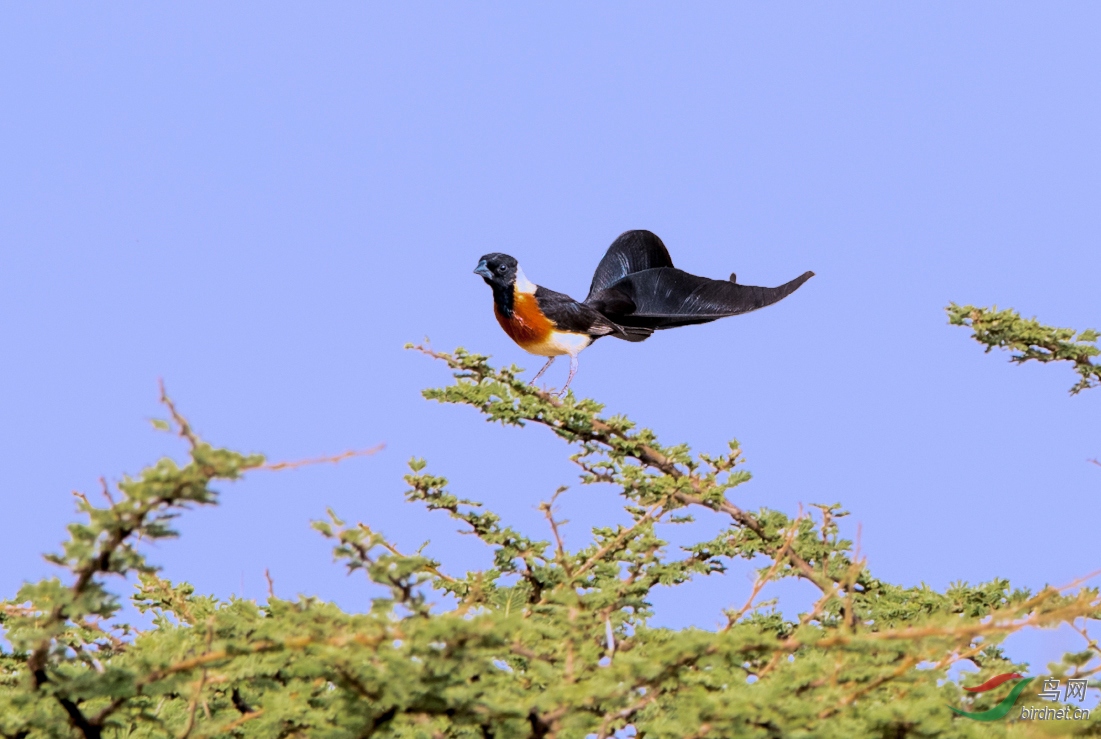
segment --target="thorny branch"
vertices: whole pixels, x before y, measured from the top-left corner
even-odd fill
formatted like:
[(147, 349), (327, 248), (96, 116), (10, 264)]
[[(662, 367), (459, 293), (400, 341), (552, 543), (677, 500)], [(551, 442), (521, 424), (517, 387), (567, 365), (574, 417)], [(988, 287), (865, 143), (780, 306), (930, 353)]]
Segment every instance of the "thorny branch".
[(544, 514), (552, 531), (556, 545), (556, 558), (568, 576), (572, 579), (573, 575), (559, 527), (569, 522), (565, 521), (559, 521), (554, 518), (554, 504), (558, 498), (567, 488), (559, 487), (552, 496), (550, 501), (541, 503), (539, 508)]
[(1076, 333), (1074, 329), (1053, 327), (1039, 323), (1035, 318), (1024, 319), (1014, 310), (999, 310), (995, 307), (982, 308), (969, 305), (961, 306), (952, 303), (946, 308), (950, 324), (969, 327), (973, 330), (973, 339), (985, 345), (987, 353), (995, 348), (1012, 349), (1011, 361), (1018, 364), (1033, 360), (1043, 363), (1055, 361), (1070, 362), (1081, 379), (1069, 391), (1073, 395), (1101, 384), (1101, 365), (1093, 363), (1092, 359), (1101, 353), (1096, 343), (1101, 334), (1091, 329)]
[(771, 582), (777, 572), (782, 565), (790, 549), (792, 542), (799, 531), (800, 524), (803, 519), (801, 513), (791, 523), (785, 536), (784, 544), (776, 554), (772, 564), (767, 571), (761, 574), (756, 578), (747, 601), (739, 611), (732, 615), (728, 613), (728, 621), (722, 630), (727, 631), (750, 610), (756, 597), (767, 583)]
[[(674, 481), (686, 481), (694, 493), (675, 492), (672, 498), (683, 505), (699, 506), (727, 514), (738, 524), (750, 530), (771, 548), (773, 557), (783, 546), (783, 542), (774, 540), (755, 517), (724, 498), (720, 503), (707, 500), (705, 484), (698, 475), (685, 473), (664, 454), (647, 444), (639, 443), (595, 416), (586, 425), (578, 424), (567, 429), (573, 436), (583, 441), (599, 443), (609, 450), (617, 449), (615, 439), (632, 443), (623, 449), (625, 455), (662, 473)], [(829, 580), (819, 575), (809, 563), (789, 547), (785, 557), (802, 576), (823, 590), (829, 587)], [(425, 346), (416, 346), (416, 350), (446, 363), (454, 369), (471, 373), (473, 379), (479, 383), (488, 377), (484, 368), (473, 368), (461, 365), (451, 354), (437, 352)], [(513, 392), (534, 396), (558, 409), (569, 402), (535, 387), (525, 385), (517, 381), (512, 386)], [(563, 429), (563, 425), (537, 415), (526, 419), (555, 429)]]
[(302, 460), (265, 464), (257, 468), (258, 470), (277, 471), (296, 469), (308, 466), (330, 463), (335, 464), (351, 458), (371, 456), (385, 449), (385, 444), (380, 444), (368, 449), (347, 451), (340, 454)]

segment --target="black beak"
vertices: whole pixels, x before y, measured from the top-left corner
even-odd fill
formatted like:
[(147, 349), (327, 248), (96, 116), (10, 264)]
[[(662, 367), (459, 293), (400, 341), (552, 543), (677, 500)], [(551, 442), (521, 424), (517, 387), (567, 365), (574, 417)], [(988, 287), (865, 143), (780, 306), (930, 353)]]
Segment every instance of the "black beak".
[(492, 277), (492, 273), (487, 265), (485, 260), (483, 258), (478, 264), (474, 272), (474, 273), (479, 275), (488, 280)]

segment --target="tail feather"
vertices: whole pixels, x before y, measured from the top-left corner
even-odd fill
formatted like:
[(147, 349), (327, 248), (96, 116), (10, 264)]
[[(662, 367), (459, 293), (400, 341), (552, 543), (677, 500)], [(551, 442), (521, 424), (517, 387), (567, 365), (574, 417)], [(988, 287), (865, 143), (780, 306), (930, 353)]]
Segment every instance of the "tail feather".
[(773, 304), (788, 296), (815, 274), (810, 271), (776, 288), (739, 285), (733, 273), (728, 280), (715, 280), (694, 275), (675, 268), (667, 249), (659, 237), (646, 229), (623, 232), (610, 246), (597, 268), (584, 304), (596, 310), (622, 330), (609, 334), (628, 341), (643, 341), (655, 330), (708, 322), (724, 317), (745, 313)]
[(611, 244), (595, 271), (588, 296), (585, 302), (589, 302), (601, 291), (617, 282), (627, 275), (644, 270), (663, 267), (673, 267), (673, 263), (667, 249), (659, 237), (647, 230), (631, 230), (623, 233)]
[(653, 328), (633, 326), (627, 326), (617, 325), (619, 331), (611, 335), (624, 340), (637, 343), (645, 340), (653, 334), (654, 330)]
[(655, 330), (708, 322), (724, 317), (745, 313), (776, 303), (791, 294), (815, 274), (809, 271), (789, 282), (774, 288), (740, 285), (730, 281), (704, 278), (673, 268), (656, 268), (627, 275), (601, 292), (597, 306), (611, 320), (622, 326), (643, 327)]

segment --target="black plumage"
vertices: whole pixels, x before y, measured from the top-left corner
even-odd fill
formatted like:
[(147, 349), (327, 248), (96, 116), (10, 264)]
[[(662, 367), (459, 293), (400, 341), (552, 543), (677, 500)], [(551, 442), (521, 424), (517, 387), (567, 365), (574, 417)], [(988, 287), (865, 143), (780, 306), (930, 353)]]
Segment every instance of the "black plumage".
[(809, 271), (777, 288), (738, 285), (733, 274), (729, 280), (715, 280), (694, 275), (675, 268), (665, 246), (656, 235), (647, 230), (627, 231), (614, 241), (597, 268), (585, 303), (616, 324), (627, 327), (650, 328), (656, 330), (709, 322), (720, 318), (749, 312), (775, 303), (789, 295), (815, 274)]
[(595, 339), (602, 336), (612, 336), (630, 341), (641, 341), (652, 335), (652, 329), (620, 326), (608, 318), (592, 305), (578, 302), (567, 295), (538, 286), (534, 295), (540, 310), (554, 325), (557, 330), (575, 333), (587, 334)]

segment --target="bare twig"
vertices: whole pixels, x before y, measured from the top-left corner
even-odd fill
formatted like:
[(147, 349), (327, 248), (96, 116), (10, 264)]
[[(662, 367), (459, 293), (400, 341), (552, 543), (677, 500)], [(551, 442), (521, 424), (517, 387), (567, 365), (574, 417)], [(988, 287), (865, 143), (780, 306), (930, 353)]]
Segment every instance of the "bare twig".
[(108, 502), (111, 506), (115, 505), (115, 501), (112, 495), (108, 484), (105, 478), (101, 476), (99, 479), (101, 485), (101, 489), (102, 493)]
[(776, 554), (772, 565), (767, 571), (757, 577), (747, 601), (739, 611), (732, 616), (728, 616), (728, 623), (723, 627), (722, 631), (728, 630), (750, 610), (756, 597), (767, 583), (771, 581), (775, 574), (782, 565), (790, 548), (791, 544), (798, 532), (802, 519), (801, 515), (793, 520), (785, 538), (784, 544)]
[(1070, 626), (1086, 640), (1088, 649), (1096, 652), (1101, 656), (1101, 646), (1095, 638), (1094, 640), (1084, 627), (1078, 627), (1076, 623), (1071, 622)]
[(335, 464), (350, 458), (374, 455), (385, 448), (385, 444), (380, 444), (368, 449), (347, 451), (340, 454), (302, 460), (265, 464), (257, 468), (258, 470), (279, 471), (320, 464), (331, 463)]
[(540, 503), (539, 510), (543, 512), (552, 530), (556, 543), (556, 554), (558, 561), (568, 576), (572, 578), (572, 574), (570, 564), (560, 532), (559, 526), (568, 523), (568, 521), (556, 521), (554, 518), (554, 511), (553, 506), (560, 494), (568, 488), (564, 487), (559, 487), (555, 492), (549, 502)]
[(167, 394), (163, 379), (158, 379), (158, 384), (160, 392), (160, 400), (166, 407), (169, 411), (178, 428), (178, 434), (183, 438), (187, 440), (192, 449), (196, 448), (199, 444), (199, 440), (186, 419), (177, 409), (175, 405)]
[(1101, 575), (1101, 568), (1076, 579), (1065, 585), (1048, 589), (1061, 592), (1075, 588), (1096, 577)]

